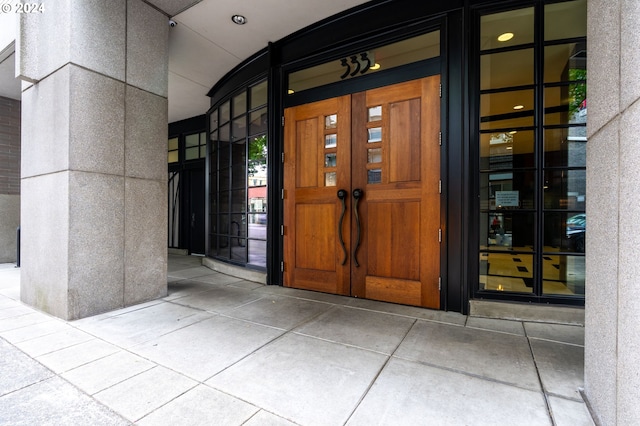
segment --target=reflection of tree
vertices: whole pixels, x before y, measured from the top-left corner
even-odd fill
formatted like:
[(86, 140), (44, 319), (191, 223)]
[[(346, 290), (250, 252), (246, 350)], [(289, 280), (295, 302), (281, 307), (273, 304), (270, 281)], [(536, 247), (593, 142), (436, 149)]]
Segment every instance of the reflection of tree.
[(587, 69), (569, 69), (569, 80), (577, 82), (569, 85), (569, 95), (570, 103), (569, 108), (570, 116), (581, 110), (583, 103), (587, 96), (586, 91), (586, 79)]
[(257, 137), (250, 142), (249, 147), (249, 152), (248, 171), (249, 175), (254, 175), (260, 170), (261, 166), (266, 166), (267, 144), (267, 139), (266, 135), (262, 135)]

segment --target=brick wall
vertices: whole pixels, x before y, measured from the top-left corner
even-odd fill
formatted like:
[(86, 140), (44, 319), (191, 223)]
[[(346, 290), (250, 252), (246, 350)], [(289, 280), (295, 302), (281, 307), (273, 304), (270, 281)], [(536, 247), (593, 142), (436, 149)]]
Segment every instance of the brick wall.
[(21, 102), (8, 98), (0, 97), (0, 194), (16, 195), (20, 194), (20, 138), (21, 116)]

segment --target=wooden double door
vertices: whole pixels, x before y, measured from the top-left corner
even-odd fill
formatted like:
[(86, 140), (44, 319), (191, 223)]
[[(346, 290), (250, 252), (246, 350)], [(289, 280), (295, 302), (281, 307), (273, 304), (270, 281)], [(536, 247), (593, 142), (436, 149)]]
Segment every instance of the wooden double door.
[(284, 286), (438, 309), (440, 305), (440, 243), (441, 239), (440, 212), (440, 77), (438, 75), (285, 109), (284, 204)]

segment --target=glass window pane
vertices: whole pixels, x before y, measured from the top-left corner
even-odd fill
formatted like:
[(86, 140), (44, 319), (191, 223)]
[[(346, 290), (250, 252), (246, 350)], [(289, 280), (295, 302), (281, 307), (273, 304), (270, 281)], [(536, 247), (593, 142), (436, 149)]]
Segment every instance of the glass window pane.
[(490, 54), (481, 56), (481, 90), (503, 88), (533, 84), (534, 70), (534, 53), (533, 49), (525, 49), (514, 51)]
[(587, 33), (587, 0), (578, 0), (552, 4), (545, 5), (545, 40), (553, 40), (577, 37), (586, 37)]
[(533, 278), (534, 262), (533, 255), (505, 253), (481, 253), (480, 260), (480, 290), (487, 290), (524, 293), (533, 293)]
[(219, 128), (219, 139), (220, 141), (229, 142), (231, 141), (230, 136), (230, 124), (226, 124)]
[(247, 111), (247, 105), (246, 92), (243, 92), (233, 98), (233, 117), (237, 117), (243, 114)]
[(249, 186), (266, 186), (267, 170), (267, 139), (266, 135), (261, 135), (250, 140), (249, 147), (249, 157), (248, 166)]
[(337, 135), (335, 134), (327, 134), (329, 135), (325, 135), (325, 148), (333, 148), (337, 147)]
[[(230, 189), (230, 168), (226, 167), (228, 168), (221, 168), (218, 173), (219, 183), (219, 187), (221, 191), (225, 191)], [(221, 198), (223, 198), (222, 195)]]
[(201, 145), (200, 148), (200, 158), (206, 158), (206, 145)]
[(250, 123), (249, 124), (250, 127), (249, 132), (250, 135), (254, 135), (258, 133), (263, 133), (267, 131), (268, 116), (267, 115), (267, 108), (263, 108), (256, 111), (251, 112), (249, 116)]
[(337, 128), (337, 115), (334, 114), (332, 115), (325, 116), (325, 129), (332, 129)]
[(492, 210), (500, 210), (531, 209), (535, 208), (535, 171), (529, 171), (519, 172), (515, 171), (493, 172), (481, 173), (480, 200), (481, 209)]
[(220, 124), (222, 124), (226, 123), (230, 120), (231, 116), (230, 105), (230, 101), (227, 101), (221, 105), (219, 109), (220, 119)]
[(212, 112), (210, 116), (210, 129), (211, 131), (216, 130), (219, 124), (218, 111), (217, 109), (213, 111)]
[[(223, 213), (227, 213), (231, 210), (229, 209), (230, 203), (230, 191), (221, 191), (220, 194), (219, 200), (220, 212)], [(228, 226), (225, 228), (220, 228), (220, 232), (225, 233), (229, 232), (228, 231)]]
[(481, 153), (480, 166), (482, 170), (502, 170), (534, 167), (535, 163), (534, 148), (535, 144), (534, 135), (534, 131), (509, 131), (511, 132), (491, 133), (485, 133), (480, 135), (481, 145), (480, 149)]
[(585, 210), (586, 194), (586, 170), (552, 170), (545, 172), (544, 191), (544, 205), (545, 209)]
[(545, 137), (544, 144), (545, 167), (586, 167), (586, 154), (587, 148), (586, 127), (569, 127), (571, 128), (551, 129), (547, 129), (544, 133)]
[(585, 292), (585, 256), (548, 255), (543, 257), (543, 294), (575, 295), (584, 296)]
[(585, 253), (586, 220), (586, 214), (573, 212), (547, 212), (544, 216), (544, 239), (543, 243), (545, 252), (568, 252)]
[(168, 139), (168, 150), (170, 151), (179, 149), (178, 148), (178, 139), (177, 137), (175, 138)]
[(555, 87), (551, 87), (545, 88), (545, 125), (584, 124), (587, 122), (586, 89), (586, 83), (571, 83), (571, 84)]
[(368, 129), (368, 143), (373, 143), (382, 141), (382, 128), (380, 127), (375, 127), (377, 128), (372, 128)]
[(179, 161), (178, 155), (178, 151), (172, 151), (168, 153), (168, 163), (174, 163)]
[(567, 81), (586, 80), (586, 66), (587, 56), (586, 41), (579, 43), (573, 43), (558, 45), (548, 46), (544, 48), (545, 55), (544, 78), (545, 83), (549, 83)]
[(345, 57), (289, 74), (287, 92), (290, 94), (332, 83), (341, 81), (348, 78), (356, 78), (363, 75), (368, 75), (379, 70), (388, 70), (392, 68), (440, 56), (440, 31), (432, 31), (432, 32), (363, 52), (353, 52)]
[(337, 161), (337, 154), (335, 153), (328, 153), (330, 154), (325, 154), (325, 161), (324, 163), (325, 167), (336, 167)]
[(330, 173), (325, 173), (325, 186), (328, 187), (336, 186), (337, 184), (337, 176), (336, 172), (328, 172)]
[(235, 142), (240, 141), (244, 141), (247, 135), (246, 116), (242, 116), (233, 120), (233, 141)]
[(248, 234), (249, 238), (266, 240), (266, 233), (267, 213), (260, 213), (258, 214), (254, 214), (248, 215), (249, 219), (248, 226)]
[(228, 259), (230, 255), (229, 244), (229, 240), (228, 236), (224, 235), (226, 236), (219, 236), (215, 237), (217, 241), (217, 256), (223, 258)]
[(530, 43), (534, 42), (534, 7), (520, 9), (482, 16), (481, 21), (480, 48), (484, 50), (514, 46)]
[(185, 151), (185, 160), (189, 160), (198, 159), (199, 157), (199, 147), (195, 147), (187, 148)]
[(528, 127), (534, 125), (534, 94), (533, 90), (514, 91), (485, 94), (481, 95), (480, 103), (481, 123), (481, 130), (512, 128), (521, 127)]
[(381, 183), (382, 175), (382, 170), (380, 169), (373, 169), (371, 170), (367, 170), (367, 183), (370, 184), (377, 184)]
[(495, 211), (493, 212), (483, 212), (480, 216), (480, 248), (494, 250), (513, 250), (529, 252), (533, 252), (534, 242), (535, 218), (534, 213), (524, 213), (508, 211)]
[(372, 107), (368, 108), (368, 121), (370, 122), (377, 121), (381, 120), (382, 116), (382, 106), (374, 106), (376, 107)]
[(194, 134), (190, 135), (185, 136), (185, 146), (188, 147), (198, 146), (199, 144), (199, 134)]
[(249, 240), (248, 243), (249, 258), (248, 263), (253, 265), (262, 267), (266, 267), (266, 256), (267, 246), (266, 241), (253, 240)]
[(251, 109), (258, 107), (267, 103), (268, 90), (267, 82), (266, 80), (250, 88)]
[(246, 212), (246, 203), (247, 199), (246, 196), (246, 192), (243, 188), (238, 190), (233, 190), (231, 196), (232, 197), (231, 202), (232, 202), (231, 207), (231, 212), (242, 213)]
[(376, 148), (372, 149), (368, 149), (368, 163), (378, 163), (382, 162), (382, 148)]

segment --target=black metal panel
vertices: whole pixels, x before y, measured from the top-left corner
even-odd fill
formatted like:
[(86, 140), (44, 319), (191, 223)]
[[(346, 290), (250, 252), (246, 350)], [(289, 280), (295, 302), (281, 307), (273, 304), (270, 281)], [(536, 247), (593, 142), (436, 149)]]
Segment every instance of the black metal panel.
[(184, 133), (191, 133), (206, 132), (206, 115), (204, 114), (198, 116), (183, 120), (174, 122), (168, 124), (168, 134), (169, 138), (178, 136)]
[(467, 313), (468, 303), (467, 267), (468, 259), (468, 251), (465, 244), (467, 240), (468, 230), (469, 205), (466, 201), (468, 197), (468, 151), (466, 147), (468, 143), (468, 127), (464, 116), (467, 104), (468, 89), (463, 83), (466, 77), (464, 36), (465, 24), (463, 11), (456, 11), (448, 15), (445, 37), (447, 41), (447, 72), (445, 76), (443, 109), (446, 115), (446, 121), (443, 127), (443, 147), (447, 155), (446, 167), (444, 171), (445, 183), (444, 191), (447, 205), (446, 218), (446, 274), (443, 278), (445, 292), (443, 306), (445, 310)]
[(269, 166), (267, 180), (268, 215), (267, 232), (267, 284), (283, 285), (283, 279), (280, 265), (283, 260), (283, 242), (280, 230), (283, 223), (283, 207), (281, 193), (283, 186), (283, 169), (282, 165), (283, 141), (283, 128), (281, 124), (282, 104), (282, 96), (284, 88), (281, 70), (275, 64), (279, 63), (279, 50), (271, 43), (269, 49), (269, 54), (272, 65), (270, 66), (268, 80), (268, 113), (269, 117), (268, 146), (268, 157), (267, 162)]

